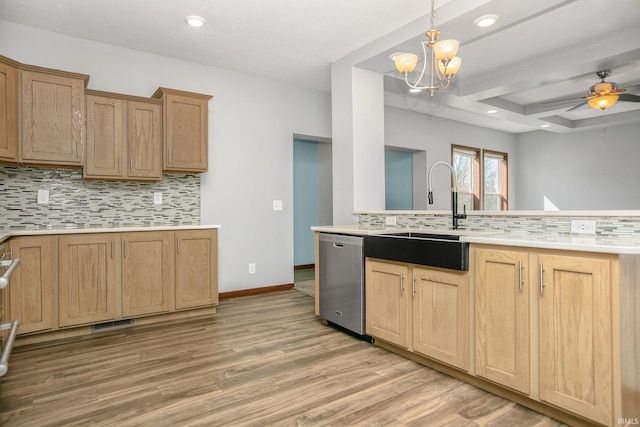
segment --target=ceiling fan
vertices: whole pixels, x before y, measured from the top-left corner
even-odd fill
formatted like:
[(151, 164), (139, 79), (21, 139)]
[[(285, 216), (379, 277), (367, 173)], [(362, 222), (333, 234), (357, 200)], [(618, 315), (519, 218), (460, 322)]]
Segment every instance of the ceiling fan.
[(587, 99), (566, 111), (572, 111), (588, 103), (593, 109), (601, 109), (603, 110), (612, 106), (618, 101), (631, 102), (640, 102), (640, 96), (631, 94), (624, 93), (628, 89), (619, 89), (617, 83), (611, 82), (606, 82), (605, 79), (611, 75), (611, 70), (607, 69), (596, 72), (596, 76), (602, 81), (594, 85), (589, 90), (589, 94), (581, 98)]

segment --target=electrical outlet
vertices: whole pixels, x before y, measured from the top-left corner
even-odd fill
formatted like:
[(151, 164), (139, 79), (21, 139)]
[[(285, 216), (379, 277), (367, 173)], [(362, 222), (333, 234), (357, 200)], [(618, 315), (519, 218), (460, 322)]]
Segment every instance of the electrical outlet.
[(249, 266), (249, 274), (256, 274), (256, 264), (254, 263), (250, 263)]
[(571, 220), (571, 233), (580, 234), (585, 234), (596, 235), (596, 221), (590, 220)]
[(283, 209), (283, 201), (281, 200), (274, 200), (273, 203), (273, 210), (276, 211), (282, 211)]
[(38, 190), (37, 195), (37, 203), (40, 204), (48, 204), (49, 202), (49, 191), (47, 190)]
[(388, 226), (393, 226), (397, 225), (397, 220), (396, 216), (386, 216), (385, 219), (385, 224)]
[(162, 192), (154, 192), (153, 195), (153, 200), (155, 205), (161, 205), (162, 203)]

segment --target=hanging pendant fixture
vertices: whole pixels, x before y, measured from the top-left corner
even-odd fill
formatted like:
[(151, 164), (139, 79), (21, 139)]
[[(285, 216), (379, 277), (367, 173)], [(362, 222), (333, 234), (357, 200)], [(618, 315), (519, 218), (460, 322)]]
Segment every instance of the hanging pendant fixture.
[[(461, 58), (456, 56), (459, 46), (459, 41), (453, 39), (439, 40), (440, 32), (435, 27), (434, 22), (435, 0), (431, 0), (431, 11), (430, 15), (431, 25), (431, 29), (425, 33), (428, 40), (421, 43), (423, 51), (423, 67), (419, 78), (413, 84), (409, 80), (409, 74), (416, 68), (418, 61), (418, 56), (412, 53), (402, 53), (394, 56), (393, 59), (397, 70), (404, 75), (405, 81), (412, 91), (420, 91), (424, 90), (429, 92), (432, 97), (436, 91), (448, 89), (451, 79), (459, 70), (461, 65)], [(428, 62), (430, 65), (430, 73), (427, 84), (421, 82), (425, 76)], [(430, 55), (427, 54), (427, 48), (430, 48)]]

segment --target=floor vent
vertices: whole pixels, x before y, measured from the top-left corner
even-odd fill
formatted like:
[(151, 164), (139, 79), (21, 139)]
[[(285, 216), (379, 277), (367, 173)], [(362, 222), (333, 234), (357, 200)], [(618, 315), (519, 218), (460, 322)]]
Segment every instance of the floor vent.
[(107, 332), (114, 330), (133, 326), (133, 319), (126, 319), (124, 320), (114, 321), (97, 324), (92, 325), (92, 333)]

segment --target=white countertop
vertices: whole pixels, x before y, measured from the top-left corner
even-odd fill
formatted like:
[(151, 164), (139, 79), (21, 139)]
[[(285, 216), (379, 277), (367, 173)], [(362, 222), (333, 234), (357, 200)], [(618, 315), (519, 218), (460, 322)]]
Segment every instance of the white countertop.
[(554, 235), (516, 234), (503, 232), (489, 231), (418, 228), (395, 228), (380, 226), (363, 226), (354, 223), (353, 225), (323, 226), (310, 227), (315, 231), (333, 233), (357, 235), (373, 235), (403, 232), (412, 232), (455, 235), (459, 235), (461, 241), (472, 243), (522, 247), (604, 253), (619, 254), (640, 254), (640, 237), (599, 237), (587, 235)]
[(143, 231), (172, 231), (202, 229), (216, 229), (222, 227), (219, 225), (145, 225), (141, 226), (131, 225), (125, 225), (121, 226), (97, 227), (80, 227), (76, 226), (70, 227), (61, 226), (55, 227), (28, 227), (16, 229), (0, 230), (0, 243), (12, 237), (23, 236), (52, 235), (71, 234), (98, 233), (132, 232)]

